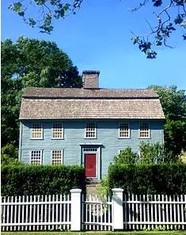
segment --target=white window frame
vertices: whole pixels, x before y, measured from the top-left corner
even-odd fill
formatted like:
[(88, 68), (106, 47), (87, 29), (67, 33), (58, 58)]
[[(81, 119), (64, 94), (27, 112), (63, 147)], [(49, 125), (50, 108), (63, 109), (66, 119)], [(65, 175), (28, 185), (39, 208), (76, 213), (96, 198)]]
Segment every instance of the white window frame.
[[(31, 139), (43, 139), (43, 127), (42, 123), (38, 123), (34, 122), (33, 124), (32, 122), (31, 133)], [(37, 135), (39, 134), (40, 134), (38, 138)]]
[[(127, 122), (121, 122), (119, 123), (118, 134), (118, 138), (125, 139), (127, 139), (131, 137), (130, 124)], [(126, 130), (122, 130), (122, 125), (126, 125), (127, 126)], [(128, 135), (126, 136), (121, 136), (122, 132), (124, 133), (128, 133)]]
[[(64, 162), (64, 150), (52, 150), (51, 153), (51, 164), (53, 165), (62, 165)], [(60, 155), (60, 162), (56, 164), (55, 164), (55, 160), (56, 161), (59, 159), (55, 159), (54, 153), (58, 153), (56, 152), (60, 153), (61, 157)]]
[[(41, 165), (42, 163), (42, 157), (43, 151), (41, 150), (31, 150), (30, 153), (30, 164), (33, 165)], [(39, 158), (37, 159), (38, 158), (32, 159), (33, 156), (34, 158), (34, 154), (36, 158), (38, 153), (39, 154)], [(35, 159), (35, 162), (38, 162), (40, 164), (33, 164), (33, 162)]]
[(87, 122), (85, 125), (85, 138), (92, 139), (98, 138), (97, 137), (96, 123), (94, 122)]
[[(139, 138), (142, 139), (149, 139), (151, 134), (150, 131), (150, 123), (148, 122), (140, 122), (139, 125)], [(143, 134), (143, 136), (140, 135)]]
[[(52, 139), (64, 139), (64, 132), (63, 123), (53, 123), (52, 126)], [(57, 136), (53, 136), (56, 134), (56, 135), (60, 135), (56, 137)]]
[(119, 154), (125, 149), (119, 149), (118, 151), (118, 155)]

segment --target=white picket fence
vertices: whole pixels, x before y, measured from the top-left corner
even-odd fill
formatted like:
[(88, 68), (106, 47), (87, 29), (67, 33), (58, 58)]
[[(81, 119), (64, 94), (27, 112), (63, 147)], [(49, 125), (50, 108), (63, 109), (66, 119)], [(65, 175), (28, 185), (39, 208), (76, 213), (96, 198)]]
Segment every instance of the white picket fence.
[(83, 196), (82, 207), (82, 229), (87, 231), (90, 230), (97, 231), (108, 230), (112, 230), (112, 215), (113, 217), (112, 210), (112, 202), (110, 197), (104, 200), (100, 200), (100, 198), (98, 196), (94, 195), (89, 195), (84, 197)]
[(174, 230), (179, 229), (186, 230), (186, 195), (174, 195), (170, 196), (166, 195), (124, 195), (123, 207), (124, 213), (124, 229), (129, 230), (156, 229)]
[(179, 229), (186, 230), (186, 195), (175, 195), (171, 196), (163, 195), (129, 195), (123, 194), (123, 189), (113, 189), (113, 194), (112, 198), (101, 200), (96, 196), (87, 196), (81, 195), (81, 189), (73, 189), (69, 195), (61, 195), (29, 196), (1, 197), (1, 231), (19, 231), (64, 230), (69, 230), (73, 231), (88, 230), (98, 231), (105, 230), (115, 230), (119, 229), (124, 230), (162, 229)]
[(31, 231), (50, 230), (69, 230), (71, 222), (70, 217), (71, 206), (70, 195), (65, 196), (65, 195), (47, 195), (43, 196), (22, 196), (6, 197), (2, 197), (1, 204), (1, 225), (2, 231), (23, 231), (27, 230)]

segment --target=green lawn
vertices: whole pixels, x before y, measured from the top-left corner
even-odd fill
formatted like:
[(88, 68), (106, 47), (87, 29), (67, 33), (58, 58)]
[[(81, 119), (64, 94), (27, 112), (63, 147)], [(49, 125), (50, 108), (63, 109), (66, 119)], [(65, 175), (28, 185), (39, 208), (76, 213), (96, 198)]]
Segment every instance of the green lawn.
[(3, 232), (0, 234), (5, 235), (14, 235), (12, 234), (19, 235), (74, 235), (93, 235), (97, 234), (106, 235), (170, 235), (186, 235), (186, 231), (181, 231), (182, 230), (178, 231), (149, 231), (131, 232), (95, 232), (97, 231), (93, 232)]

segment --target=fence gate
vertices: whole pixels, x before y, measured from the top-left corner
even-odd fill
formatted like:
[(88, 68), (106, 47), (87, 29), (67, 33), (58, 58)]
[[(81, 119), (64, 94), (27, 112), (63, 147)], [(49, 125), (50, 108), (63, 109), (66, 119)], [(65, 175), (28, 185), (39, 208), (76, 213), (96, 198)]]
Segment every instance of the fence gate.
[(86, 195), (82, 195), (82, 229), (87, 231), (90, 230), (96, 231), (105, 230), (112, 230), (112, 220), (113, 216), (112, 209), (112, 205), (111, 198), (108, 198), (104, 200), (100, 200), (95, 194), (94, 196), (88, 195), (86, 198)]
[(175, 229), (186, 230), (186, 195), (175, 195), (171, 196), (167, 195), (132, 195), (134, 194), (124, 195), (122, 189), (112, 189), (112, 199), (110, 198), (101, 199), (96, 196), (85, 196), (81, 194), (81, 189), (71, 189), (69, 195), (55, 195), (33, 196), (12, 196), (14, 197), (5, 196), (1, 197), (1, 231), (24, 231), (61, 230), (65, 231), (66, 230), (76, 231), (87, 230), (99, 231), (104, 230), (132, 230), (155, 229), (173, 230)]

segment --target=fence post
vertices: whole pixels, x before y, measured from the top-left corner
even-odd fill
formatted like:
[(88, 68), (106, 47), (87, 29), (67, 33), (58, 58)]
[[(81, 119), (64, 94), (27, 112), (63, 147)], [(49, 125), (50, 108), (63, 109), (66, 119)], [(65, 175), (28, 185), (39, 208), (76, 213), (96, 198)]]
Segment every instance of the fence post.
[(113, 230), (122, 230), (123, 228), (123, 222), (124, 224), (123, 219), (123, 189), (117, 188), (113, 188), (112, 190), (113, 194), (112, 198), (113, 208), (113, 219), (112, 217), (113, 225)]
[(79, 189), (72, 189), (70, 190), (71, 194), (71, 231), (80, 231), (81, 229), (81, 202), (82, 204), (81, 199), (81, 191), (83, 190)]

